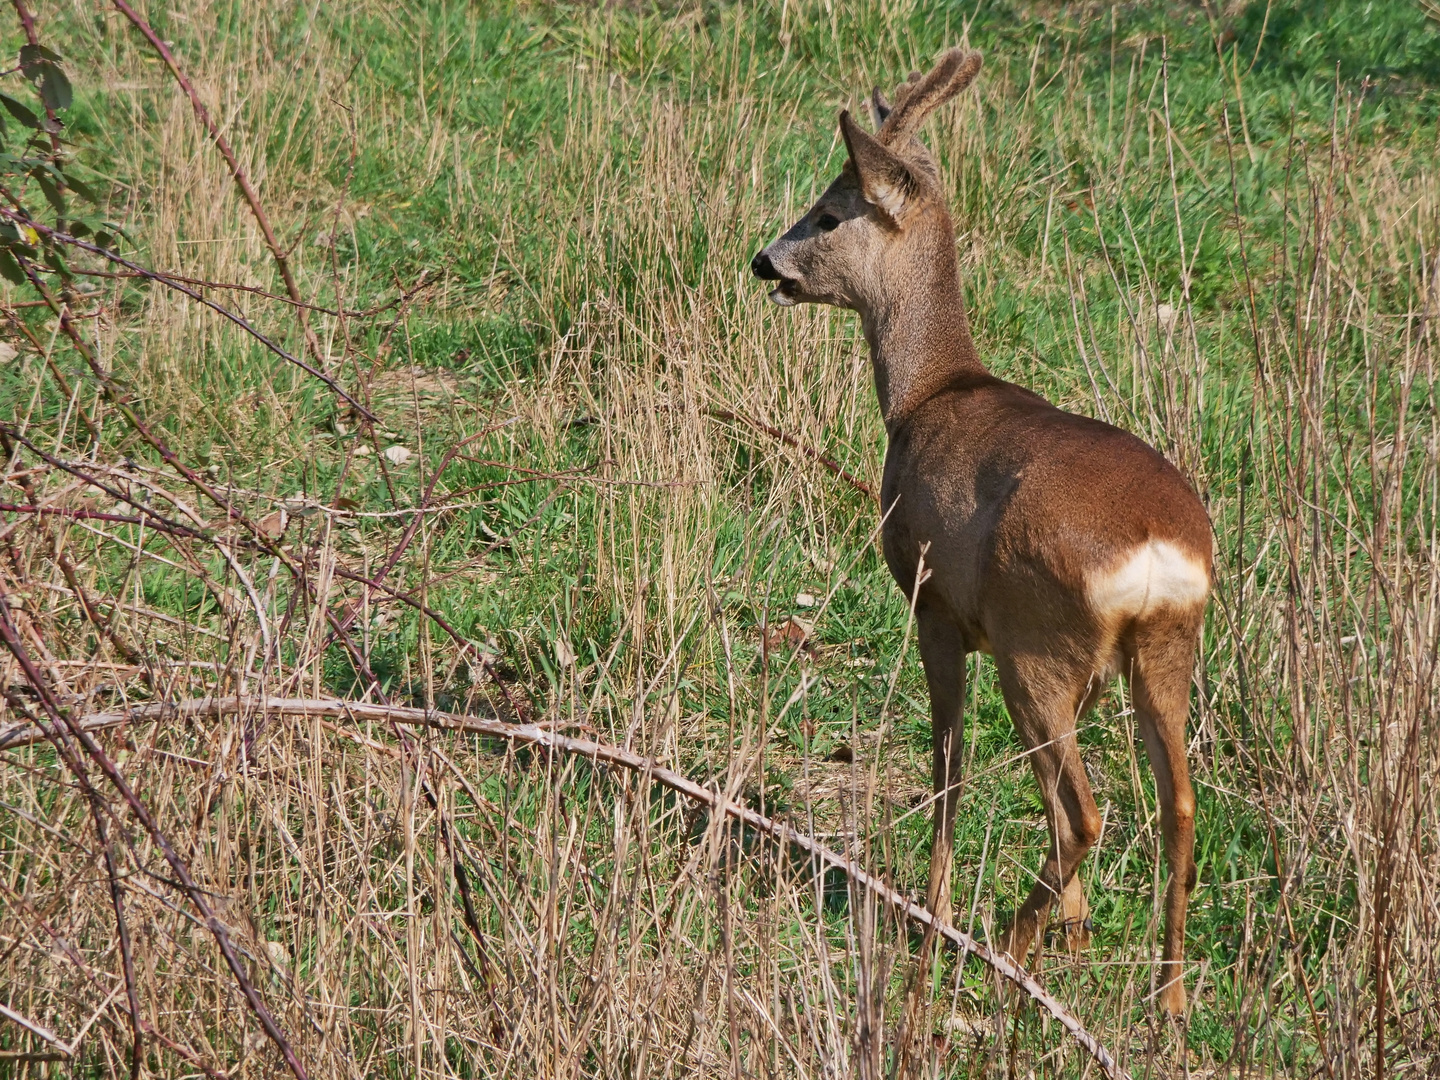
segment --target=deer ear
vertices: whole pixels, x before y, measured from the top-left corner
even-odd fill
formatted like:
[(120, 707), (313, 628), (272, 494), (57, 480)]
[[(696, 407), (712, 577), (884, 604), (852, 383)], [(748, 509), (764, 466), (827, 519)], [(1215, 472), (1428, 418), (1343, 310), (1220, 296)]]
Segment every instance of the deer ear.
[(902, 160), (861, 128), (846, 109), (840, 113), (840, 128), (852, 163), (859, 178), (864, 198), (898, 224), (907, 204), (916, 190), (914, 178)]
[(877, 132), (877, 138), (887, 146), (899, 146), (914, 135), (927, 115), (966, 88), (974, 79), (981, 67), (981, 54), (957, 46), (945, 52), (931, 71), (923, 75), (916, 71), (894, 92), (894, 106), (882, 129)]
[(892, 106), (877, 85), (873, 90), (869, 104), (872, 118), (874, 125), (878, 130), (891, 113)]

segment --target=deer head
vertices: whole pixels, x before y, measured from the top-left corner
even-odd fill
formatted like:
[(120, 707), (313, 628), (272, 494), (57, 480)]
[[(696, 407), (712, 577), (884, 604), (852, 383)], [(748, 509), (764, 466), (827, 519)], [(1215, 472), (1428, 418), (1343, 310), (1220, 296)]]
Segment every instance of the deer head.
[(914, 268), (932, 265), (938, 256), (944, 265), (954, 266), (954, 235), (935, 161), (914, 135), (928, 114), (968, 86), (980, 69), (981, 55), (958, 47), (948, 50), (928, 74), (913, 73), (897, 90), (893, 107), (876, 88), (870, 103), (877, 131), (872, 137), (844, 110), (838, 121), (849, 154), (845, 166), (813, 207), (782, 236), (753, 257), (752, 270), (757, 277), (778, 283), (768, 296), (775, 304), (822, 303), (853, 309), (865, 316), (914, 284)]

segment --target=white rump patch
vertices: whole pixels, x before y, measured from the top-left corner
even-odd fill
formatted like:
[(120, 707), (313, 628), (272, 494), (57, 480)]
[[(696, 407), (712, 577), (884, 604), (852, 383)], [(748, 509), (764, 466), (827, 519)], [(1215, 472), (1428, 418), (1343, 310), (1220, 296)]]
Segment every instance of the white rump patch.
[(1209, 591), (1209, 579), (1205, 567), (1173, 544), (1165, 541), (1152, 540), (1132, 552), (1116, 568), (1091, 575), (1086, 584), (1088, 598), (1093, 608), (1104, 617), (1138, 618), (1163, 607), (1189, 608), (1203, 603)]

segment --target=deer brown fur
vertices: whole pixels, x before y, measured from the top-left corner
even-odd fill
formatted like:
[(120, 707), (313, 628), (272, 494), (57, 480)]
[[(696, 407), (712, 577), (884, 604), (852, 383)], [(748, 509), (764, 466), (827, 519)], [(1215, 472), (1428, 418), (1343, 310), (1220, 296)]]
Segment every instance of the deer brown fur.
[(980, 68), (979, 53), (948, 50), (927, 75), (913, 74), (888, 104), (877, 90), (871, 103), (878, 129), (873, 137), (843, 111), (838, 118), (849, 156), (839, 176), (794, 227), (754, 257), (753, 273), (776, 284), (770, 298), (778, 304), (821, 303), (853, 309), (860, 314), (888, 439), (882, 484), (883, 548), (891, 573), (908, 595), (915, 586), (918, 640), (931, 698), (936, 809), (927, 902), (934, 913), (948, 917), (955, 816), (960, 784), (965, 656), (976, 649), (993, 656), (1004, 697), (1042, 792), (1051, 843), (1037, 880), (998, 944), (1025, 961), (1057, 900), (1073, 945), (1088, 938), (1088, 910), (1077, 868), (1099, 836), (1101, 821), (1076, 742), (1077, 723), (1117, 673), (1128, 678), (1139, 728), (1153, 770), (1169, 872), (1159, 1002), (1171, 1014), (1185, 1010), (1182, 964), (1186, 907), (1196, 876), (1193, 854), (1195, 804), (1186, 758), (1186, 725), (1193, 663), (1212, 576), (1212, 533), (1204, 508), (1185, 478), (1152, 447), (1114, 426), (1057, 409), (1036, 394), (991, 375), (977, 354), (962, 300), (954, 230), (935, 161), (914, 135), (927, 114), (968, 86)]

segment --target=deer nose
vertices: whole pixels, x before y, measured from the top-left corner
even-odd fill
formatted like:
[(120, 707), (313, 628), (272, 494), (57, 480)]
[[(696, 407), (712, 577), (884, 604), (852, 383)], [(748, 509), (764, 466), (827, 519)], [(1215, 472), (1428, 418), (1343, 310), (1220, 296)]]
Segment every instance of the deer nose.
[(758, 278), (766, 280), (780, 280), (782, 276), (775, 269), (768, 255), (763, 249), (752, 259), (751, 266), (752, 273)]

